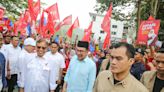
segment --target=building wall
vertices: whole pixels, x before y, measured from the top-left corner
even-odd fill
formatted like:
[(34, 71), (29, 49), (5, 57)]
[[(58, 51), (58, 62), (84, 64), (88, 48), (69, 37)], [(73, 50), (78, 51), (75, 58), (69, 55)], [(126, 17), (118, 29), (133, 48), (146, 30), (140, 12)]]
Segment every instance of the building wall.
[[(104, 40), (106, 36), (106, 32), (103, 31), (101, 27), (101, 24), (103, 20), (104, 16), (95, 14), (94, 13), (90, 13), (90, 15), (93, 21), (94, 21), (93, 24), (92, 31), (94, 34), (94, 39), (97, 40), (98, 40), (99, 37), (101, 37), (101, 41), (105, 41)], [(120, 41), (121, 40), (123, 35), (123, 31), (124, 25), (122, 21), (117, 21), (113, 19), (111, 19), (111, 37), (112, 41)]]

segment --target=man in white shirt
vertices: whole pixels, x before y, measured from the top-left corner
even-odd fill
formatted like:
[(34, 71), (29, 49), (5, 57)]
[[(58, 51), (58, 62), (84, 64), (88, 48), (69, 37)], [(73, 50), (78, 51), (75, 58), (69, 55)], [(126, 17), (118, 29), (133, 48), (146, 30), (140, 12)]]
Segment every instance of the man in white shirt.
[(24, 88), (24, 92), (54, 92), (55, 89), (57, 85), (56, 84), (56, 76), (54, 72), (55, 71), (51, 63), (51, 61), (48, 62), (46, 58), (45, 56), (44, 58), (44, 54), (46, 53), (48, 45), (46, 41), (47, 40), (42, 39), (40, 40), (38, 40), (36, 45), (36, 49), (37, 55), (34, 59), (27, 64), (26, 75), (25, 73)]
[(20, 54), (21, 50), (22, 49), (18, 46), (19, 40), (18, 36), (13, 36), (12, 39), (11, 43), (7, 48), (7, 80), (8, 88), (8, 92), (13, 92), (14, 87), (17, 83), (17, 79), (18, 69), (18, 58)]
[(27, 38), (26, 40), (25, 38), (24, 44), (24, 48), (21, 52), (19, 57), (19, 61), (18, 70), (19, 68), (18, 75), (18, 81), (17, 82), (20, 89), (19, 88), (19, 92), (23, 92), (24, 84), (24, 77), (26, 76), (24, 76), (26, 72), (26, 68), (28, 63), (36, 56), (36, 53), (34, 52), (36, 44), (36, 41), (32, 38)]
[(57, 81), (56, 82), (58, 85), (55, 91), (55, 92), (59, 92), (60, 88), (60, 87), (62, 76), (63, 69), (65, 68), (65, 61), (63, 55), (58, 52), (59, 46), (60, 45), (56, 42), (51, 42), (50, 49), (51, 51), (46, 53), (46, 57), (48, 58), (48, 61), (52, 61), (53, 69), (54, 67), (56, 71), (53, 72), (56, 73), (56, 77)]

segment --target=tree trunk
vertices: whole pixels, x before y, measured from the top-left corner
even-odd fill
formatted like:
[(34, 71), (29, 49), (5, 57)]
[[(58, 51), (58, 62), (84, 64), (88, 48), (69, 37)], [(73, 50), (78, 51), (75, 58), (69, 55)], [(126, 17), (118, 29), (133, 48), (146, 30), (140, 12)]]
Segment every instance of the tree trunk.
[(157, 10), (159, 0), (151, 0), (151, 15), (155, 18), (156, 18)]
[(141, 18), (140, 14), (141, 16), (141, 0), (138, 0), (138, 8), (137, 15), (138, 27), (139, 28)]
[(154, 8), (153, 11), (154, 9), (153, 13), (155, 19), (157, 14), (157, 9), (159, 0), (155, 0)]
[[(141, 16), (140, 16), (141, 15), (141, 0), (138, 0), (137, 7), (139, 9), (137, 10), (137, 30), (136, 30), (136, 34), (138, 33), (138, 30), (140, 25)], [(137, 36), (137, 35), (136, 36)]]

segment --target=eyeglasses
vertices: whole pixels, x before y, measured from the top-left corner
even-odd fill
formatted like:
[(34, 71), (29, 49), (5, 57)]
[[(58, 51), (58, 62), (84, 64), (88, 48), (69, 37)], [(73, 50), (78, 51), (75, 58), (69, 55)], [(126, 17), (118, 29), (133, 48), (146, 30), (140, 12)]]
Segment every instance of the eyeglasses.
[(47, 47), (37, 46), (38, 49), (42, 49), (45, 50), (46, 48)]

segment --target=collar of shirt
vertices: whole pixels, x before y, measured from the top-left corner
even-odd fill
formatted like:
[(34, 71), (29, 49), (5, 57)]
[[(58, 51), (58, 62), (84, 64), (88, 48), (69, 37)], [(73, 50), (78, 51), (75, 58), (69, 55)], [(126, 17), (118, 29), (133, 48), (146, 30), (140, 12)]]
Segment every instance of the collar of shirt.
[(44, 56), (42, 57), (36, 56), (37, 59), (42, 60), (46, 60), (46, 57)]
[(54, 53), (50, 52), (52, 55), (57, 55), (58, 54), (58, 50), (57, 52), (53, 54)]
[(114, 83), (114, 78), (112, 73), (108, 76), (108, 80), (110, 80), (111, 81), (113, 85), (122, 85), (125, 89), (127, 87), (128, 83), (131, 78), (131, 74), (130, 73), (125, 77), (126, 78), (121, 81), (115, 84)]
[(155, 79), (157, 75), (157, 71), (153, 71), (155, 72), (151, 75), (153, 76), (150, 76), (149, 80), (150, 78), (149, 83), (152, 83), (152, 85), (155, 81)]
[(15, 47), (14, 48), (13, 44), (10, 44), (12, 48), (16, 49), (20, 47), (19, 46)]

